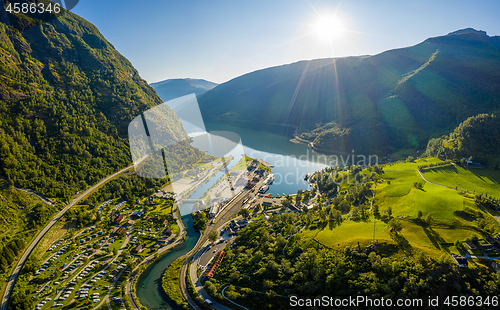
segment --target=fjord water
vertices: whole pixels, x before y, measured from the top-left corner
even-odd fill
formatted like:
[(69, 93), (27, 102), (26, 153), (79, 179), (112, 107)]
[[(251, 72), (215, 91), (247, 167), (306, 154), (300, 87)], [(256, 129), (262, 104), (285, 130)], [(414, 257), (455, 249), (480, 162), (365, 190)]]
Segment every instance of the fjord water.
[[(315, 152), (304, 144), (298, 144), (290, 142), (292, 136), (289, 129), (287, 135), (282, 126), (276, 126), (272, 132), (261, 130), (215, 123), (204, 124), (209, 131), (228, 131), (237, 133), (240, 137), (246, 155), (252, 158), (260, 158), (273, 165), (273, 173), (275, 176), (275, 181), (269, 188), (268, 193), (277, 194), (294, 194), (300, 189), (309, 189), (309, 184), (303, 179), (306, 174), (322, 169), (332, 163), (331, 158), (323, 154)], [(241, 154), (235, 154), (230, 153), (236, 159), (241, 158)]]
[(184, 242), (179, 245), (173, 250), (160, 258), (149, 266), (142, 274), (138, 280), (136, 286), (136, 294), (141, 304), (149, 309), (181, 309), (171, 300), (170, 300), (163, 290), (161, 281), (163, 274), (168, 266), (175, 260), (190, 251), (195, 246), (200, 234), (193, 229), (192, 218), (189, 214), (181, 217), (183, 223), (186, 228), (186, 232), (187, 234)]
[[(218, 124), (206, 124), (209, 131), (231, 131), (239, 134), (246, 154), (253, 158), (261, 158), (274, 166), (273, 171), (276, 177), (275, 181), (270, 187), (268, 193), (279, 194), (294, 194), (299, 189), (308, 189), (309, 185), (304, 180), (304, 175), (326, 167), (329, 162), (328, 158), (311, 150), (307, 145), (290, 143), (290, 136), (279, 133), (271, 133), (264, 131)], [(161, 278), (166, 268), (176, 259), (189, 252), (195, 245), (199, 237), (199, 233), (194, 231), (190, 214), (194, 203), (183, 203), (179, 209), (181, 218), (186, 228), (187, 234), (184, 242), (149, 266), (138, 280), (136, 287), (136, 293), (141, 304), (149, 309), (180, 309), (165, 294), (161, 285)], [(207, 182), (203, 184), (188, 197), (190, 198), (200, 198), (206, 190), (212, 186), (226, 172), (222, 170), (218, 172)], [(235, 157), (228, 167), (234, 166), (242, 154), (235, 153), (242, 149), (236, 149), (227, 154)]]

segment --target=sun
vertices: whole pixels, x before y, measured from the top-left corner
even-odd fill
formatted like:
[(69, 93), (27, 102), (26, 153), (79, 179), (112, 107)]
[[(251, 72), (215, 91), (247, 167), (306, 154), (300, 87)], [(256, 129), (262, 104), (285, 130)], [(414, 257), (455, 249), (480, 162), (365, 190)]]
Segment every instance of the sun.
[(335, 40), (340, 38), (344, 35), (345, 31), (344, 29), (342, 20), (335, 16), (326, 16), (319, 19), (314, 26), (315, 33), (319, 36), (320, 39), (325, 40)]

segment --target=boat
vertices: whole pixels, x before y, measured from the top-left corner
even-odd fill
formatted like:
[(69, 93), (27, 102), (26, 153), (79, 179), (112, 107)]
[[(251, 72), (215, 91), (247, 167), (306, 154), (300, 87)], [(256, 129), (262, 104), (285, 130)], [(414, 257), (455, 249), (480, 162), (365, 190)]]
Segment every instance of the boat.
[(267, 182), (267, 185), (269, 185), (273, 183), (275, 179), (275, 178), (274, 174), (271, 174)]
[(269, 189), (269, 185), (264, 185), (259, 191), (259, 193), (264, 193)]

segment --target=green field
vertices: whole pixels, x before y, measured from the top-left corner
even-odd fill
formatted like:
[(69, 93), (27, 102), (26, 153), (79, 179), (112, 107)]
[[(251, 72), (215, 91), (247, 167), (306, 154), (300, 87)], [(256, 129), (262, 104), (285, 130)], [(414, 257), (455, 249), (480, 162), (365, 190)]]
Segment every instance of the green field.
[[(303, 233), (311, 238), (315, 232), (316, 234), (314, 239), (323, 244), (330, 247), (335, 247), (339, 246), (341, 247), (352, 244), (355, 242), (371, 241), (373, 239), (374, 227), (373, 219), (366, 222), (360, 222), (348, 221), (344, 222), (338, 227), (331, 229), (328, 226), (321, 230), (310, 230)], [(387, 226), (388, 225), (381, 221), (377, 221), (375, 227), (375, 238), (378, 240), (391, 240)]]
[(379, 201), (379, 205), (391, 206), (393, 211), (393, 215), (408, 215), (416, 218), (418, 211), (421, 211), (425, 217), (429, 212), (436, 221), (450, 224), (455, 218), (455, 212), (460, 211), (464, 209), (464, 199), (458, 192), (439, 186), (427, 183), (422, 191), (415, 188), (410, 188), (408, 194), (403, 196), (394, 198), (392, 197), (383, 201)]
[(383, 166), (384, 171), (396, 169), (398, 170), (405, 169), (409, 169), (414, 170), (418, 169), (418, 166), (424, 165), (432, 163), (442, 162), (443, 161), (438, 158), (434, 157), (427, 157), (429, 158), (424, 158), (415, 160), (413, 163), (406, 163), (406, 162), (391, 164), (387, 164)]
[[(377, 220), (375, 227), (375, 240), (378, 242), (386, 242), (395, 244), (398, 241), (404, 244), (409, 244), (413, 250), (426, 252), (437, 257), (444, 253), (455, 254), (459, 253), (454, 245), (455, 241), (459, 240), (463, 241), (467, 238), (473, 235), (482, 235), (472, 228), (449, 228), (445, 226), (434, 225), (428, 226), (424, 224), (410, 220), (400, 219), (403, 229), (399, 234), (390, 233), (388, 225), (382, 221)], [(366, 222), (359, 222), (349, 221), (343, 222), (340, 226), (330, 229), (328, 226), (322, 229), (310, 230), (305, 228), (301, 233), (302, 238), (313, 239), (326, 246), (334, 248), (342, 248), (346, 246), (357, 246), (358, 242), (363, 246), (371, 244), (373, 239), (374, 227), (373, 218)]]
[(109, 250), (112, 252), (114, 249), (119, 250), (123, 244), (124, 239), (122, 238), (116, 240), (109, 246)]
[(442, 227), (419, 225), (409, 221), (402, 221), (403, 229), (400, 234), (415, 248), (438, 255), (442, 254), (441, 251), (452, 254), (457, 254), (459, 253), (453, 244), (454, 244), (456, 240), (463, 240), (474, 234), (478, 235), (477, 231), (466, 229), (451, 229)]
[(378, 188), (383, 188), (383, 192), (385, 196), (392, 197), (401, 197), (407, 195), (414, 186), (413, 186), (415, 182), (424, 182), (421, 178), (416, 171), (406, 170), (399, 171), (390, 171), (384, 172), (383, 177), (385, 184), (381, 184)]
[[(378, 205), (381, 215), (390, 207), (392, 211), (392, 216), (399, 219), (403, 228), (399, 234), (390, 233), (387, 224), (378, 219), (375, 231), (375, 239), (392, 243), (408, 244), (413, 250), (422, 250), (434, 256), (439, 256), (443, 253), (459, 253), (453, 244), (458, 240), (463, 241), (474, 234), (484, 238), (488, 232), (481, 232), (477, 229), (478, 221), (484, 218), (487, 228), (499, 231), (500, 225), (492, 215), (498, 215), (496, 211), (477, 208), (473, 195), (465, 194), (455, 190), (426, 182), (422, 179), (416, 170), (419, 165), (441, 161), (436, 158), (419, 159), (414, 163), (401, 163), (384, 166), (384, 173), (375, 190), (375, 196), (374, 203)], [(482, 190), (490, 195), (500, 194), (500, 171), (492, 170), (468, 170), (453, 166), (424, 170), (425, 177), (430, 181), (440, 184), (478, 192)], [(343, 247), (347, 245), (355, 246), (359, 242), (364, 245), (370, 244), (374, 234), (373, 216), (368, 222), (345, 221), (339, 226), (331, 229), (327, 227), (313, 230), (305, 229), (300, 233), (305, 239), (313, 239), (329, 247)], [(432, 216), (431, 225), (427, 225), (421, 220), (416, 220), (418, 211), (422, 211), (424, 219), (428, 213)], [(414, 183), (423, 183), (423, 189), (417, 189)]]
[(452, 187), (456, 187), (460, 190), (464, 190), (477, 193), (487, 194), (495, 197), (500, 198), (500, 170), (484, 169), (466, 169), (453, 165), (438, 168), (422, 170), (421, 172), (428, 181)]
[[(456, 217), (455, 213), (464, 209), (464, 199), (469, 199), (464, 197), (457, 191), (425, 182), (418, 174), (418, 172), (409, 170), (397, 170), (393, 171), (386, 171), (383, 175), (384, 182), (377, 187), (375, 201), (379, 205), (382, 212), (390, 206), (394, 215), (400, 215), (413, 217), (417, 216), (418, 211), (422, 211), (424, 216), (430, 213), (435, 221), (450, 224)], [(415, 182), (423, 182), (423, 189), (421, 190), (414, 187)]]

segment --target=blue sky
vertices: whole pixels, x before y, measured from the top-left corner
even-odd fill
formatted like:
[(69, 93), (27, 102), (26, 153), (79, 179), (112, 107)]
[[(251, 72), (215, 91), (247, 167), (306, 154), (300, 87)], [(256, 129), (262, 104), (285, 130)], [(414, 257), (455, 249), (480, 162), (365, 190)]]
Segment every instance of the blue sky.
[[(101, 32), (137, 69), (142, 77), (150, 83), (170, 78), (201, 78), (220, 83), (249, 72), (268, 67), (309, 59), (376, 54), (391, 49), (415, 45), (429, 37), (443, 35), (456, 30), (469, 27), (485, 31), (490, 35), (500, 35), (500, 1), (413, 1), (353, 0), (349, 1), (303, 0), (230, 0), (151, 0), (147, 1), (111, 0), (100, 1), (92, 0), (81, 0), (72, 11), (95, 24)], [(318, 36), (317, 21), (331, 17), (341, 22), (341, 35), (332, 37)]]

